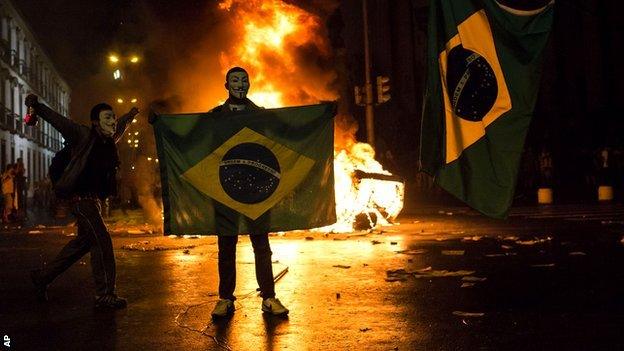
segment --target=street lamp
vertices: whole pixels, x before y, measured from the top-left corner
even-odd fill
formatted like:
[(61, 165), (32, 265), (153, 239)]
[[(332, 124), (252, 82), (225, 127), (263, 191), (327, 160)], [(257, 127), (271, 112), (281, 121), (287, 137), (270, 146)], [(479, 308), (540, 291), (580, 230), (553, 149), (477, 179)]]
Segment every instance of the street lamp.
[(115, 63), (119, 62), (119, 57), (117, 55), (113, 54), (112, 54), (110, 55), (109, 56), (109, 60), (111, 63)]

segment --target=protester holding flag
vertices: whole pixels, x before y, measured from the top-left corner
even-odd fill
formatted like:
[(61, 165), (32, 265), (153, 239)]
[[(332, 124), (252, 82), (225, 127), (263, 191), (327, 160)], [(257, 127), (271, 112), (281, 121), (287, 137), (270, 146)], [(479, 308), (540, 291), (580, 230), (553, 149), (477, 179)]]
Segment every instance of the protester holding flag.
[(254, 250), (256, 276), (263, 299), (261, 306), (262, 311), (275, 315), (288, 314), (288, 310), (275, 296), (268, 232), (320, 227), (335, 223), (333, 168), (333, 119), (336, 104), (325, 104), (275, 109), (261, 109), (246, 97), (250, 85), (248, 73), (238, 66), (227, 71), (225, 86), (229, 93), (228, 100), (208, 113), (178, 115), (154, 114), (149, 118), (154, 127), (161, 174), (165, 234), (218, 234), (219, 299), (212, 313), (212, 317), (225, 317), (234, 311), (236, 273), (235, 260), (236, 246), (239, 234), (248, 233)]
[(513, 198), (520, 158), (537, 96), (542, 50), (545, 46), (552, 23), (553, 9), (551, 0), (520, 1), (504, 0), (434, 0), (430, 2), (427, 61), (428, 70), (421, 131), (420, 167), (434, 177), (437, 184), (472, 207), (491, 217), (505, 218)]

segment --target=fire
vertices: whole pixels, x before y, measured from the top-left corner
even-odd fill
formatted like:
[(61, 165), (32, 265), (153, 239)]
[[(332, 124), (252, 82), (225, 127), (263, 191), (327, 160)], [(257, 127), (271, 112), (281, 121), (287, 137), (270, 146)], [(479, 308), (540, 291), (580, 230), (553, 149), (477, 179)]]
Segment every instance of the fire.
[[(250, 73), (252, 86), (248, 97), (257, 104), (266, 107), (277, 107), (310, 104), (338, 99), (338, 95), (333, 85), (337, 77), (336, 72), (331, 68), (332, 56), (324, 26), (320, 18), (294, 5), (278, 0), (223, 0), (219, 5), (220, 9), (229, 12), (238, 41), (230, 51), (221, 53), (220, 62), (223, 74), (232, 66), (242, 66)], [(402, 182), (384, 181), (369, 179), (356, 179), (354, 175), (356, 170), (372, 173), (391, 175), (376, 160), (373, 148), (368, 144), (356, 142), (354, 136), (357, 129), (349, 116), (338, 115), (336, 119), (335, 156), (334, 164), (335, 174), (336, 207), (338, 220), (336, 224), (319, 230), (342, 232), (351, 232), (357, 215), (364, 214), (371, 220), (371, 226), (389, 224), (387, 220), (393, 220), (402, 209), (404, 188)]]

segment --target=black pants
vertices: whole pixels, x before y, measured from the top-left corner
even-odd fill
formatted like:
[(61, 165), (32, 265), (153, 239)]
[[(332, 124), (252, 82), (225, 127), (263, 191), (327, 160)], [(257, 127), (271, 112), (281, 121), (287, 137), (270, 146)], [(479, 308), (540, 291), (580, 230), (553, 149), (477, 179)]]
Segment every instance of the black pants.
[(87, 198), (74, 202), (72, 211), (76, 218), (78, 230), (76, 238), (67, 243), (54, 260), (50, 262), (42, 273), (44, 281), (48, 284), (86, 254), (90, 251), (92, 271), (96, 288), (96, 295), (113, 294), (115, 290), (116, 268), (111, 238), (101, 216), (101, 204), (99, 200)]
[[(218, 241), (219, 295), (223, 299), (235, 300), (234, 293), (236, 282), (236, 246), (238, 239), (238, 235), (230, 236), (223, 236), (219, 235)], [(272, 253), (269, 244), (268, 233), (250, 235), (250, 239), (254, 250), (256, 278), (261, 291), (261, 295), (264, 299), (275, 297), (274, 284), (271, 257)]]

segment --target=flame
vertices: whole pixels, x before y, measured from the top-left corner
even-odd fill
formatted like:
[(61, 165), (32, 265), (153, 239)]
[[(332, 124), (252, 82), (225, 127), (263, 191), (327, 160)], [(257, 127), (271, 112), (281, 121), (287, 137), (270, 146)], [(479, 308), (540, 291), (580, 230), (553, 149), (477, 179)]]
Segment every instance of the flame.
[[(233, 29), (238, 39), (237, 44), (227, 52), (221, 52), (220, 63), (223, 75), (233, 66), (242, 66), (249, 72), (252, 85), (248, 97), (258, 105), (271, 108), (292, 105), (314, 104), (322, 101), (337, 100), (338, 94), (333, 85), (338, 75), (331, 67), (332, 54), (321, 18), (294, 5), (278, 0), (224, 0), (219, 3), (219, 9), (229, 12)], [(375, 158), (375, 151), (369, 144), (356, 142), (355, 137), (357, 127), (351, 116), (339, 115), (336, 119), (336, 129), (334, 158), (337, 223), (317, 230), (340, 232), (353, 232), (353, 224), (358, 214), (365, 214), (378, 225), (386, 225), (398, 215), (403, 205), (404, 184), (400, 182), (382, 181), (370, 179), (354, 179), (355, 170), (390, 175)]]

